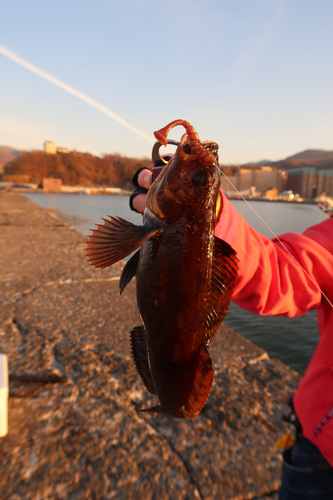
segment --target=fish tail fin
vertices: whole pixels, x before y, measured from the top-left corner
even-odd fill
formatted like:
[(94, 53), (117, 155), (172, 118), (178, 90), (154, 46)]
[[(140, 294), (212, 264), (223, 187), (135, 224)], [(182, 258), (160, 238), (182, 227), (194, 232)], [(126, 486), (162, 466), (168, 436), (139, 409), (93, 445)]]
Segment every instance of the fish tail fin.
[(197, 417), (205, 405), (209, 395), (214, 377), (214, 370), (212, 360), (205, 346), (202, 345), (199, 353), (197, 366), (192, 387), (187, 401), (184, 406), (184, 411), (187, 418), (193, 419)]

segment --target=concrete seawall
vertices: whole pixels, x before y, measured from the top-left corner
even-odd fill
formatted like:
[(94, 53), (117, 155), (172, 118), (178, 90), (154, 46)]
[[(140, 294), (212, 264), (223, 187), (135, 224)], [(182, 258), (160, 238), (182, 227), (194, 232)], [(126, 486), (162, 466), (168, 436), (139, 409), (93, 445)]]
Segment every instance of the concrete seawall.
[[(178, 499), (231, 500), (274, 498), (279, 485), (281, 456), (274, 443), (285, 433), (280, 411), (299, 381), (299, 375), (278, 361), (270, 359), (264, 351), (223, 325), (214, 338), (210, 350), (214, 363), (215, 379), (206, 407), (195, 421), (180, 421), (168, 417), (137, 413), (136, 409), (152, 404), (155, 398), (146, 392), (136, 372), (131, 356), (128, 332), (140, 322), (135, 295), (135, 279), (119, 297), (118, 282), (123, 262), (104, 270), (95, 270), (87, 264), (83, 252), (84, 237), (70, 226), (17, 193), (1, 193), (0, 198), (0, 271), (1, 275), (0, 336), (0, 353), (7, 353), (11, 375), (9, 405), (9, 434), (0, 440), (0, 498), (11, 500), (145, 499), (150, 500)], [(20, 376), (32, 376), (36, 378), (22, 380)]]

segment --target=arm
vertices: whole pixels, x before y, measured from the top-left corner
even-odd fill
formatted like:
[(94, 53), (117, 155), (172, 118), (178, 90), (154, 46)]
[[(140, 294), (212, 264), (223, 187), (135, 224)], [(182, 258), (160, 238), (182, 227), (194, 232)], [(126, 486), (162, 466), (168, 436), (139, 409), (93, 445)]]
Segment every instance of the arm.
[[(271, 240), (255, 231), (235, 209), (228, 199), (222, 194), (222, 209), (219, 215), (215, 230), (216, 236), (227, 242), (235, 249), (240, 260), (239, 267), (239, 272), (232, 299), (236, 304), (245, 309), (260, 315), (278, 315), (290, 317), (299, 316), (313, 309), (319, 308), (322, 300), (322, 295), (318, 287), (332, 300), (333, 258), (333, 217), (307, 230), (303, 235), (289, 233), (279, 236), (281, 240), (302, 267), (290, 256), (277, 240)], [(149, 188), (153, 174), (148, 170), (143, 170), (138, 179), (139, 185)], [(134, 197), (133, 204), (137, 211), (143, 212), (145, 205), (145, 194)], [(305, 275), (303, 268), (311, 279)]]
[(223, 208), (215, 230), (216, 236), (226, 241), (236, 250), (240, 263), (239, 275), (237, 279), (233, 296), (234, 302), (243, 308), (261, 315), (279, 315), (291, 317), (301, 315), (313, 309), (320, 307), (322, 296), (317, 286), (327, 294), (332, 295), (333, 257), (333, 217), (307, 230), (303, 235), (289, 233), (279, 236), (281, 240), (315, 283), (310, 280), (301, 268), (285, 250), (277, 240), (271, 240), (261, 235), (248, 225), (243, 217), (238, 214), (228, 199), (223, 195)]

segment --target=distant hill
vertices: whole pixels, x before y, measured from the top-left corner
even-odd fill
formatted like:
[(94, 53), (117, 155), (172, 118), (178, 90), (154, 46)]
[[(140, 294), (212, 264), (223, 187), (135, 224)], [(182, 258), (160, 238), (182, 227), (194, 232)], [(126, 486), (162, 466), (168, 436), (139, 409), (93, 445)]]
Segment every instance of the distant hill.
[(333, 158), (333, 151), (318, 150), (314, 149), (309, 149), (286, 158), (286, 160), (292, 160), (290, 159), (301, 160), (310, 160), (317, 159), (324, 160), (322, 159), (328, 160), (332, 160)]
[(10, 147), (4, 146), (0, 146), (0, 172), (2, 172), (5, 164), (15, 159), (20, 155), (20, 151), (14, 149)]
[(265, 160), (259, 160), (261, 161), (247, 163), (241, 166), (244, 166), (242, 167), (250, 166), (254, 166), (258, 167), (263, 166), (267, 166), (271, 164), (272, 162), (273, 161), (263, 159)]
[(317, 150), (313, 149), (309, 149), (282, 160), (273, 163), (270, 165), (284, 170), (288, 170), (294, 168), (309, 166), (313, 166), (319, 169), (333, 169), (333, 151)]
[(18, 157), (6, 164), (0, 180), (11, 182), (20, 182), (41, 184), (43, 179), (51, 177), (56, 178), (60, 178), (65, 185), (98, 186), (117, 186), (127, 188), (131, 188), (131, 180), (135, 172), (140, 168), (145, 166), (152, 167), (152, 160), (141, 160), (124, 157), (120, 155), (105, 155), (101, 158), (85, 153), (72, 152), (68, 153), (47, 154), (41, 151), (33, 151), (31, 152), (24, 152)]
[(259, 162), (248, 163), (242, 166), (246, 167), (250, 167), (254, 168), (263, 165), (269, 165), (269, 166), (284, 170), (289, 170), (289, 169), (307, 166), (313, 166), (319, 169), (333, 169), (333, 151), (329, 151), (313, 149), (310, 149), (296, 154), (285, 159), (272, 162), (263, 160)]

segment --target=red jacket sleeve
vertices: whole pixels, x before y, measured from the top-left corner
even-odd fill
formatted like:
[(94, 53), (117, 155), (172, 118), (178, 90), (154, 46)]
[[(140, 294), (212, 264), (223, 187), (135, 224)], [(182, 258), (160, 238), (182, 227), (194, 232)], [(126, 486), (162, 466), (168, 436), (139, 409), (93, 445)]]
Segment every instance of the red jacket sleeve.
[(286, 249), (275, 239), (271, 240), (255, 231), (235, 209), (228, 199), (223, 195), (223, 207), (215, 231), (216, 236), (228, 242), (235, 250), (239, 259), (239, 273), (232, 298), (236, 304), (245, 309), (261, 315), (278, 315), (292, 317), (301, 315), (313, 309), (319, 308), (322, 300), (321, 288), (325, 294), (332, 295), (333, 265), (333, 218), (328, 219), (321, 223), (307, 230), (304, 234), (286, 233), (279, 237)]

